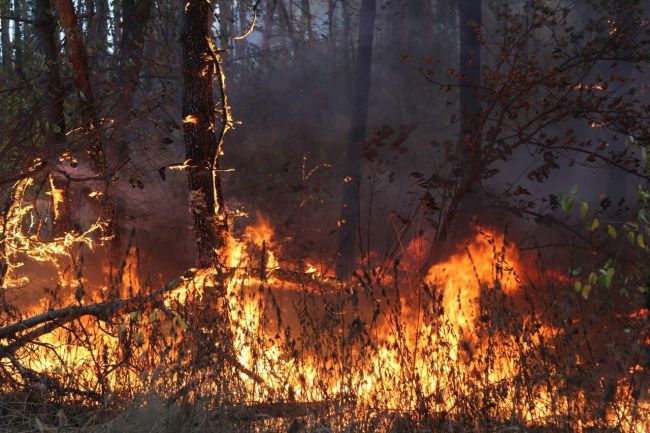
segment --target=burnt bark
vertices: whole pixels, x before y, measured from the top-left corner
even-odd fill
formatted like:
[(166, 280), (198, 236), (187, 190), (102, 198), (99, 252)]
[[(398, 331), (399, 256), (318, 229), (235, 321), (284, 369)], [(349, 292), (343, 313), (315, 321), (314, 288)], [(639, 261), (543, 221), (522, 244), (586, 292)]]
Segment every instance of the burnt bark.
[[(219, 167), (220, 144), (228, 126), (228, 110), (221, 72), (221, 66), (217, 56), (212, 47), (210, 30), (212, 13), (211, 5), (207, 2), (199, 0), (189, 0), (185, 6), (181, 39), (183, 52), (182, 58), (184, 87), (182, 108), (184, 141), (186, 156), (190, 161), (190, 167), (188, 171), (189, 195), (189, 204), (195, 233), (196, 263), (198, 267), (220, 267), (219, 254), (225, 245), (228, 227), (221, 187)], [(216, 77), (221, 91), (224, 117), (221, 121), (221, 131), (217, 133), (217, 121), (214, 101), (213, 84)]]
[(354, 269), (358, 242), (360, 215), (359, 195), (361, 171), (361, 146), (366, 134), (367, 120), (371, 81), (372, 48), (373, 44), (376, 13), (376, 0), (363, 0), (361, 6), (358, 41), (358, 48), (352, 95), (351, 124), (345, 166), (343, 174), (343, 200), (341, 214), (339, 221), (339, 239), (336, 264), (336, 273), (338, 278), (348, 278)]
[[(56, 21), (51, 12), (52, 6), (50, 0), (34, 0), (34, 27), (39, 43), (39, 47), (44, 60), (45, 70), (43, 83), (44, 101), (44, 108), (46, 123), (45, 132), (48, 148), (56, 149), (55, 157), (65, 150), (66, 140), (65, 132), (64, 99), (64, 92), (59, 71), (58, 60), (57, 33)], [(72, 228), (70, 217), (70, 206), (68, 190), (69, 183), (62, 174), (54, 170), (51, 174), (51, 189), (59, 191), (58, 195), (52, 192), (53, 225), (53, 233), (55, 237), (61, 236)], [(59, 163), (55, 160), (54, 165)]]

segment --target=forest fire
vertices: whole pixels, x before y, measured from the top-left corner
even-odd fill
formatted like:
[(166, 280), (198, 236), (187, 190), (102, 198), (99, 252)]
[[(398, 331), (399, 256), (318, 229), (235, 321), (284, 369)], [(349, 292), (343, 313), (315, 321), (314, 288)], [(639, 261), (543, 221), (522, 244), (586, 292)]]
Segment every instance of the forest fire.
[(643, 2), (427, 0), (266, 0), (109, 1), (105, 0), (0, 0), (0, 357), (0, 432), (14, 433), (264, 432), (269, 433), (648, 433), (650, 426), (650, 129), (647, 65), (650, 61), (650, 6)]
[[(159, 291), (148, 291), (140, 287), (136, 261), (127, 258), (122, 270), (120, 298), (102, 302), (107, 293), (66, 269), (62, 258), (74, 259), (74, 250), (93, 247), (97, 235), (92, 231), (49, 241), (38, 241), (39, 232), (31, 223), (35, 209), (23, 201), (31, 181), (23, 181), (15, 186), (17, 208), (9, 212), (12, 237), (6, 239), (7, 286), (28, 283), (19, 273), (21, 264), (36, 262), (44, 269), (54, 269), (59, 279), (58, 290), (44, 294), (39, 307), (29, 306), (30, 317), (19, 321), (14, 334), (1, 327), (3, 368), (14, 371), (12, 380), (22, 382), (26, 371), (33, 373), (33, 390), (45, 395), (53, 389), (74, 389), (73, 400), (102, 395), (113, 400), (139, 391), (174, 395), (192, 381), (180, 371), (193, 367), (188, 345), (189, 335), (207, 325), (193, 322), (193, 311), (205, 311), (201, 303), (222, 286), (224, 303), (207, 307), (217, 323), (227, 324), (231, 345), (224, 357), (238, 375), (242, 402), (289, 401), (299, 403), (345, 401), (363, 410), (384, 410), (415, 414), (427, 422), (453, 422), (467, 404), (473, 404), (500, 420), (516, 419), (531, 427), (576, 413), (591, 414), (590, 398), (584, 391), (570, 392), (563, 388), (562, 355), (555, 357), (556, 365), (544, 365), (539, 354), (549, 350), (561, 350), (556, 344), (567, 330), (546, 323), (515, 305), (531, 264), (499, 233), (484, 229), (456, 247), (454, 252), (428, 270), (424, 285), (412, 289), (394, 277), (371, 286), (365, 283), (344, 287), (309, 266), (280, 265), (281, 250), (269, 220), (259, 216), (257, 224), (246, 226), (240, 239), (229, 237), (224, 287), (214, 269), (190, 270), (185, 276)], [(581, 418), (576, 431), (583, 431), (595, 425), (617, 426), (626, 432), (645, 433), (650, 402), (636, 398), (631, 402), (633, 376), (644, 373), (644, 367), (635, 365), (629, 377), (617, 379), (611, 400), (597, 419), (594, 414)], [(544, 366), (547, 377), (538, 383), (529, 377)], [(60, 305), (72, 305), (67, 312), (57, 315)], [(207, 390), (218, 385), (210, 381), (200, 384)], [(29, 323), (50, 313), (53, 317)]]

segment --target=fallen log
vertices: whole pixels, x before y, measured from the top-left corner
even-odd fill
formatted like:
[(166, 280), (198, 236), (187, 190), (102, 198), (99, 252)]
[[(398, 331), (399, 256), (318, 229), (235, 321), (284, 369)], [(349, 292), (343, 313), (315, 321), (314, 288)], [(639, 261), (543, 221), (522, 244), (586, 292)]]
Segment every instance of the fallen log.
[[(172, 291), (197, 274), (196, 270), (186, 272), (181, 278), (175, 278), (162, 287), (147, 295), (143, 295), (125, 299), (121, 299), (88, 305), (74, 305), (44, 312), (0, 328), (0, 340), (8, 340), (9, 342), (0, 346), (0, 360), (5, 359), (15, 360), (13, 354), (19, 349), (33, 342), (40, 337), (83, 317), (90, 316), (103, 320), (107, 320), (117, 314), (134, 308), (159, 303), (165, 312), (170, 312), (161, 303), (163, 295)], [(221, 353), (222, 358), (241, 373), (247, 376), (259, 384), (267, 386), (260, 376), (240, 363), (235, 356), (225, 353)]]

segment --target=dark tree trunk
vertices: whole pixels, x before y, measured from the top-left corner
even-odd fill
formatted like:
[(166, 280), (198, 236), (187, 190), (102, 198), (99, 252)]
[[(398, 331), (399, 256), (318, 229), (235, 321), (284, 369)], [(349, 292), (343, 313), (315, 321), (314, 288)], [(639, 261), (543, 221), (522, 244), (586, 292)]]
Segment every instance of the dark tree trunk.
[(459, 157), (461, 170), (466, 171), (469, 167), (469, 174), (473, 175), (477, 168), (475, 163), (480, 154), (480, 141), (476, 129), (480, 108), (478, 88), (480, 84), (481, 60), (481, 44), (479, 38), (479, 29), (482, 17), (481, 0), (464, 0), (458, 1), (460, 36), (459, 68), (460, 80), (459, 109), (460, 120)]
[(234, 14), (232, 0), (219, 0), (219, 38), (219, 48), (225, 50), (230, 48), (230, 44), (233, 36), (233, 32)]
[(113, 145), (109, 153), (109, 167), (112, 171), (123, 165), (129, 158), (128, 143), (128, 126), (135, 92), (139, 82), (139, 74), (142, 69), (146, 30), (153, 2), (152, 0), (123, 0), (124, 10), (124, 20), (121, 40), (119, 50), (117, 81), (119, 87), (118, 98), (113, 115), (117, 125), (116, 132), (113, 136)]
[(351, 128), (349, 134), (348, 148), (343, 176), (343, 201), (339, 226), (339, 240), (336, 267), (336, 273), (339, 278), (348, 278), (354, 269), (358, 242), (360, 214), (359, 194), (361, 171), (361, 145), (366, 133), (367, 119), (371, 81), (372, 48), (373, 44), (376, 12), (376, 0), (362, 0), (360, 16), (358, 46), (352, 98)]
[(269, 49), (272, 36), (274, 17), (276, 6), (276, 0), (267, 0), (266, 4), (266, 8), (264, 12), (263, 32), (261, 46), (261, 50), (265, 51)]
[[(129, 147), (133, 102), (143, 64), (143, 55), (145, 44), (145, 36), (153, 1), (149, 0), (122, 0), (124, 18), (118, 56), (118, 66), (116, 83), (118, 87), (118, 97), (113, 112), (116, 127), (106, 151), (108, 169), (110, 173), (118, 173), (126, 165), (130, 158)], [(125, 232), (129, 230), (125, 227), (126, 202), (115, 196), (113, 224), (113, 237), (111, 241), (111, 256), (117, 261), (121, 261), (123, 256), (127, 251)], [(116, 182), (120, 182), (121, 177), (116, 175)]]
[[(13, 59), (11, 42), (10, 42), (9, 19), (3, 18), (0, 21), (0, 43), (2, 46), (2, 57), (3, 71), (8, 74), (12, 68), (12, 59)], [(10, 0), (0, 0), (0, 14), (5, 17), (10, 15)]]
[[(73, 6), (72, 0), (53, 0), (59, 16), (68, 43), (69, 59), (72, 66), (75, 86), (79, 94), (81, 117), (88, 141), (87, 150), (91, 167), (96, 176), (103, 178), (102, 185), (103, 190), (99, 198), (99, 217), (106, 225), (105, 233), (109, 236), (113, 235), (114, 204), (110, 188), (109, 173), (103, 145), (101, 126), (96, 109), (93, 89), (91, 84), (87, 50), (83, 40), (82, 31)], [(109, 276), (112, 278), (115, 267), (115, 261), (112, 255), (112, 249), (108, 248)], [(111, 289), (111, 295), (116, 295), (116, 291)]]
[[(65, 122), (63, 101), (64, 93), (58, 66), (57, 28), (55, 19), (51, 13), (51, 5), (50, 0), (34, 0), (34, 26), (45, 65), (45, 75), (43, 84), (44, 92), (44, 108), (47, 125), (45, 133), (46, 133), (48, 147), (56, 149), (55, 155), (59, 155), (65, 148), (66, 139), (65, 132)], [(52, 194), (53, 224), (53, 233), (55, 237), (61, 236), (72, 228), (70, 217), (70, 209), (68, 189), (68, 182), (62, 174), (55, 171), (51, 174), (51, 187), (59, 192)], [(55, 167), (58, 162), (54, 162)]]
[[(634, 69), (634, 62), (630, 59), (635, 56), (633, 52), (639, 29), (639, 17), (643, 14), (635, 0), (627, 2), (621, 2), (620, 10), (621, 16), (620, 21), (617, 26), (618, 30), (622, 35), (622, 39), (618, 54), (622, 60), (618, 62), (614, 68), (614, 73), (624, 81), (616, 91), (617, 96), (624, 98), (635, 83), (630, 82)], [(627, 206), (629, 177), (627, 172), (617, 167), (610, 166), (608, 170), (607, 189), (607, 195), (612, 202), (614, 212)], [(618, 134), (610, 134), (614, 135), (609, 139), (611, 151), (615, 159), (624, 160), (626, 154), (631, 149), (626, 149), (626, 139)]]
[[(22, 33), (22, 29), (23, 25), (20, 20), (14, 20), (14, 38), (13, 43), (15, 55), (14, 62), (16, 70), (21, 70), (23, 64), (22, 51), (23, 38)], [(21, 0), (14, 0), (14, 6), (13, 15), (16, 17), (22, 17), (22, 7)]]
[(222, 194), (218, 169), (220, 146), (226, 124), (222, 123), (222, 131), (218, 136), (216, 132), (217, 126), (213, 90), (215, 75), (219, 78), (221, 73), (220, 65), (211, 46), (210, 35), (212, 10), (210, 4), (203, 0), (190, 0), (185, 4), (183, 27), (181, 38), (183, 53), (182, 59), (184, 84), (182, 112), (185, 150), (191, 166), (188, 173), (190, 210), (193, 219), (196, 247), (196, 262), (198, 267), (215, 267), (220, 268), (219, 255), (225, 245), (228, 226)]

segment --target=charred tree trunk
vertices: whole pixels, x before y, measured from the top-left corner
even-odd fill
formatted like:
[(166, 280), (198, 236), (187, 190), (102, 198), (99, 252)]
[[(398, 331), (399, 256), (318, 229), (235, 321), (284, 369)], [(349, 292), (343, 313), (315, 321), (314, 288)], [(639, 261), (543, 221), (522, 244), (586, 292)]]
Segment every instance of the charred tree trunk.
[[(225, 96), (220, 62), (212, 47), (210, 34), (212, 11), (210, 3), (200, 0), (189, 0), (185, 6), (181, 39), (183, 51), (182, 59), (184, 84), (182, 109), (184, 140), (186, 156), (191, 162), (188, 175), (190, 212), (192, 214), (196, 246), (196, 262), (198, 267), (221, 267), (219, 255), (226, 242), (228, 226), (220, 182), (219, 165), (220, 145), (228, 125), (229, 110)], [(218, 135), (213, 90), (215, 74), (221, 88), (224, 118), (221, 123), (221, 131)]]
[(358, 51), (357, 55), (352, 98), (351, 128), (349, 134), (348, 148), (343, 176), (343, 201), (339, 226), (339, 239), (336, 264), (337, 278), (347, 278), (354, 269), (358, 242), (360, 215), (359, 195), (361, 171), (361, 145), (366, 133), (367, 119), (371, 81), (372, 48), (373, 44), (376, 12), (376, 0), (363, 0), (361, 6), (359, 29)]
[[(72, 0), (54, 0), (54, 5), (57, 11), (68, 42), (69, 58), (73, 71), (75, 86), (79, 94), (81, 116), (88, 143), (87, 147), (91, 168), (97, 177), (101, 177), (103, 190), (99, 198), (100, 218), (106, 225), (105, 233), (109, 236), (113, 236), (114, 205), (110, 189), (109, 172), (103, 146), (101, 127), (96, 109), (93, 89), (91, 84), (87, 50), (83, 40), (82, 31), (75, 12)], [(108, 258), (110, 272), (112, 276), (114, 267), (114, 261), (109, 248)]]
[[(65, 132), (65, 122), (63, 101), (64, 93), (58, 66), (57, 28), (55, 19), (51, 13), (51, 5), (50, 0), (34, 0), (34, 24), (39, 43), (40, 50), (43, 56), (45, 65), (44, 94), (44, 108), (47, 125), (45, 133), (46, 133), (48, 147), (56, 149), (55, 155), (59, 155), (65, 148), (66, 137)], [(68, 190), (68, 182), (62, 174), (55, 171), (51, 175), (52, 198), (53, 220), (53, 233), (54, 237), (61, 236), (72, 228), (70, 217), (70, 208)], [(57, 165), (59, 161), (55, 161), (53, 165)]]

